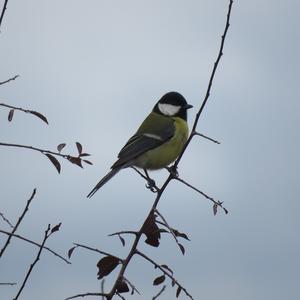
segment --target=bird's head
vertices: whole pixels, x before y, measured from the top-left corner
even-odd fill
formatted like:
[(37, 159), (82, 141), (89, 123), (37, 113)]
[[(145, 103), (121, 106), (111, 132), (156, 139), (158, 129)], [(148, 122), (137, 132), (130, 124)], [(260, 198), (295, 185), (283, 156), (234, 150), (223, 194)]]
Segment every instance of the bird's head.
[(160, 114), (165, 116), (169, 116), (173, 117), (174, 116), (179, 117), (185, 120), (187, 120), (187, 110), (193, 107), (192, 105), (188, 104), (184, 97), (179, 93), (177, 92), (172, 91), (167, 93), (161, 97), (154, 107), (153, 111)]

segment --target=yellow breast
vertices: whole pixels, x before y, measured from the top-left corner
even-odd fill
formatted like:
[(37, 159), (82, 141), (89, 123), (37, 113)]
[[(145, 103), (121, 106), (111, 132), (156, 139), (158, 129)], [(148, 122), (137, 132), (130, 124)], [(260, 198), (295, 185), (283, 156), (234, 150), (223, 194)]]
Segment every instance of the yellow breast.
[(163, 168), (174, 162), (181, 152), (186, 141), (188, 137), (188, 126), (186, 121), (178, 117), (174, 117), (175, 133), (173, 137), (165, 143), (158, 147), (154, 149), (150, 150), (146, 152), (140, 156), (135, 160), (134, 165), (141, 168), (153, 170)]

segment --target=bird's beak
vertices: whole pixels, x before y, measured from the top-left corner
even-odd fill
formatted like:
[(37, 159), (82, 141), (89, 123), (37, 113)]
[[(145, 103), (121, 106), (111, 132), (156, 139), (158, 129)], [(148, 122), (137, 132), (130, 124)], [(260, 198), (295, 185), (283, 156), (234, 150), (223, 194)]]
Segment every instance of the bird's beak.
[(187, 109), (193, 108), (193, 105), (187, 104), (186, 104), (184, 108)]

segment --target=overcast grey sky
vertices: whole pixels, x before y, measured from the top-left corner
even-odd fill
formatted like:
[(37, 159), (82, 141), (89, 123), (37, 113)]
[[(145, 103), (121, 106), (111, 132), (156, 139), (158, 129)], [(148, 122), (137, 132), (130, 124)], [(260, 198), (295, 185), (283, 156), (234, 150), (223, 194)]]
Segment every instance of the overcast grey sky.
[[(124, 170), (91, 199), (85, 199), (86, 195), (114, 161), (119, 150), (152, 108), (161, 95), (170, 90), (180, 91), (195, 108), (189, 115), (190, 125), (203, 98), (224, 27), (228, 0), (187, 1), (171, 0), (90, 1), (66, 0), (40, 1), (36, 0), (16, 1), (10, 0), (2, 26), (0, 37), (0, 81), (20, 73), (18, 80), (0, 87), (0, 102), (40, 111), (48, 117), (49, 126), (29, 115), (16, 112), (12, 123), (7, 122), (7, 109), (0, 108), (0, 141), (30, 145), (50, 149), (63, 142), (67, 142), (66, 152), (75, 153), (75, 141), (81, 142), (95, 164), (82, 170), (63, 161), (60, 176), (46, 158), (27, 150), (0, 148), (1, 159), (0, 178), (1, 202), (0, 211), (15, 222), (35, 186), (38, 192), (18, 232), (39, 242), (47, 224), (63, 223), (61, 231), (50, 239), (48, 245), (61, 253), (66, 253), (75, 241), (123, 256), (127, 254), (130, 239), (124, 249), (117, 239), (106, 237), (109, 233), (124, 229), (137, 229), (142, 223), (155, 197), (144, 186), (144, 182), (130, 170)], [(199, 123), (198, 130), (222, 142), (220, 146), (199, 138), (193, 141), (180, 164), (179, 173), (183, 178), (224, 203), (230, 213), (213, 216), (210, 202), (178, 183), (171, 183), (158, 206), (170, 224), (189, 235), (191, 242), (184, 242), (186, 253), (183, 258), (171, 237), (164, 237), (158, 250), (141, 244), (147, 254), (174, 269), (176, 277), (196, 299), (217, 300), (266, 300), (299, 299), (300, 262), (299, 223), (299, 119), (300, 115), (299, 92), (299, 17), (300, 5), (298, 0), (234, 1), (231, 24), (221, 63), (216, 76), (209, 101)], [(71, 267), (45, 252), (35, 269), (22, 295), (23, 300), (41, 299), (45, 300), (62, 299), (77, 293), (100, 291), (100, 283), (96, 277), (96, 264), (100, 256), (80, 250), (74, 253)], [(21, 282), (29, 265), (36, 255), (37, 249), (14, 239), (0, 264), (0, 282)], [(127, 276), (141, 292), (142, 296), (128, 296), (128, 299), (149, 299), (159, 291), (151, 282), (160, 273), (138, 258), (128, 269)], [(0, 299), (12, 299), (19, 287), (1, 286)], [(169, 286), (160, 299), (173, 299), (176, 291)], [(152, 174), (158, 183), (168, 176), (164, 170)], [(0, 228), (8, 229), (7, 225), (0, 219)], [(107, 280), (106, 287), (110, 287), (111, 280)], [(6, 237), (0, 236), (1, 244)]]

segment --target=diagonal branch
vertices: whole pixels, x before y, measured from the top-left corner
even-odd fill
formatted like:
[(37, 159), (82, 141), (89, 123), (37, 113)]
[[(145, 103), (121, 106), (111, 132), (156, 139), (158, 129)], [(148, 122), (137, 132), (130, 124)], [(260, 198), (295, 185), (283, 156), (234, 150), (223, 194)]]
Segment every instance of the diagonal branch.
[(31, 265), (30, 266), (22, 284), (20, 288), (17, 293), (16, 297), (12, 300), (17, 300), (19, 297), (25, 286), (32, 271), (34, 267), (40, 259), (41, 254), (45, 244), (47, 240), (51, 235), (53, 233), (52, 229), (50, 232), (50, 224), (49, 224), (45, 232), (43, 240), (41, 246), (35, 259)]
[[(32, 194), (27, 202), (27, 203), (24, 210), (18, 220), (11, 233), (14, 234), (18, 228), (20, 224), (23, 219), (29, 208), (29, 206), (34, 197), (36, 193), (36, 189), (34, 189), (32, 193)], [(1, 250), (0, 253), (0, 258), (1, 258), (9, 244), (12, 237), (12, 235), (9, 235), (5, 244)]]
[(19, 77), (21, 75), (16, 75), (4, 81), (0, 82), (0, 86), (1, 85), (5, 84), (11, 81), (13, 81)]
[(188, 292), (174, 277), (174, 276), (160, 265), (146, 255), (141, 252), (138, 250), (136, 250), (135, 253), (140, 256), (144, 258), (144, 259), (148, 261), (161, 271), (168, 277), (172, 280), (173, 283), (177, 285), (177, 286), (181, 288), (181, 290), (185, 292), (185, 293), (189, 298), (193, 300), (194, 298)]
[(10, 221), (6, 218), (2, 212), (0, 212), (0, 216), (3, 220), (4, 221), (12, 228), (14, 228), (14, 227)]
[(199, 110), (196, 115), (195, 121), (194, 121), (191, 134), (190, 135), (181, 153), (177, 159), (174, 165), (177, 167), (185, 151), (195, 134), (199, 119), (209, 98), (212, 85), (215, 75), (217, 69), (221, 58), (223, 54), (224, 45), (230, 23), (230, 18), (232, 9), (233, 1), (234, 0), (230, 0), (228, 10), (225, 27), (223, 35), (221, 37), (221, 42), (217, 58), (214, 64), (212, 72), (209, 81), (205, 97)]
[[(6, 231), (0, 229), (0, 233), (2, 233), (12, 237), (20, 239), (34, 245), (38, 247), (41, 247), (41, 244), (35, 242), (31, 240), (16, 234), (13, 234)], [(68, 264), (71, 264), (71, 262), (66, 259), (62, 256), (51, 249), (45, 246), (44, 245), (44, 249), (50, 252), (54, 255), (58, 257), (64, 261)]]
[(4, 0), (4, 4), (2, 10), (0, 18), (0, 27), (1, 27), (5, 12), (5, 11), (7, 7), (8, 0)]

